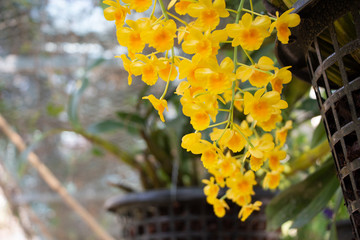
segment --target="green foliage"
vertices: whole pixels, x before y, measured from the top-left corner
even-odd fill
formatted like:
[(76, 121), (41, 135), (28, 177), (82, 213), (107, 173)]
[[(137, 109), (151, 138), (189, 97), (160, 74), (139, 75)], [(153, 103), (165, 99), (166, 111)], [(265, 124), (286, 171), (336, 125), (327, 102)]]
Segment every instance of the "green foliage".
[(310, 147), (313, 148), (317, 146), (321, 143), (328, 140), (327, 139), (327, 138), (324, 125), (322, 121), (320, 121), (320, 122), (316, 128), (315, 128), (311, 141)]
[(326, 236), (328, 224), (328, 220), (325, 216), (324, 214), (320, 213), (321, 214), (317, 214), (313, 220), (302, 227), (298, 229), (298, 232), (297, 239), (301, 240), (306, 239), (318, 240), (322, 240), (326, 239)]
[(331, 225), (330, 234), (329, 240), (338, 240), (337, 234), (336, 223), (337, 217), (342, 204), (344, 201), (342, 192), (340, 188), (339, 187), (335, 195), (335, 201), (334, 212), (334, 216), (333, 216)]
[(94, 156), (100, 156), (98, 157), (104, 156), (104, 152), (99, 148), (97, 147), (93, 147), (91, 151)]
[(322, 210), (323, 210), (338, 187), (338, 180), (337, 180), (332, 160), (330, 159), (320, 167), (317, 171), (310, 175), (303, 181), (298, 183), (283, 191), (279, 194), (271, 201), (266, 210), (267, 219), (268, 219), (267, 227), (270, 229), (277, 229), (284, 223), (290, 220), (294, 220), (293, 227), (302, 227), (314, 217)]
[[(139, 91), (139, 97), (136, 96), (137, 102), (132, 102), (133, 107), (131, 111), (119, 111), (115, 112), (115, 116), (91, 124), (85, 128), (81, 123), (78, 116), (78, 110), (80, 106), (80, 100), (83, 94), (89, 85), (88, 72), (93, 69), (103, 62), (102, 58), (94, 62), (84, 70), (83, 76), (78, 82), (78, 87), (70, 97), (68, 105), (68, 114), (70, 122), (72, 126), (71, 130), (82, 136), (94, 144), (93, 154), (101, 156), (104, 150), (110, 153), (123, 162), (132, 167), (139, 172), (142, 184), (144, 189), (164, 188), (176, 184), (180, 186), (189, 185), (198, 185), (201, 177), (197, 172), (197, 167), (192, 163), (195, 156), (186, 152), (180, 145), (182, 136), (190, 131), (189, 124), (183, 116), (167, 121), (167, 127), (163, 128), (157, 116), (156, 110), (149, 104), (139, 104), (142, 99), (140, 96), (146, 95), (149, 89), (148, 85)], [(133, 139), (140, 140), (144, 143), (138, 150), (126, 149), (110, 141), (106, 140), (106, 134), (119, 132), (120, 131), (132, 135)], [(169, 104), (181, 111), (176, 97), (166, 99)], [(137, 160), (136, 155), (141, 155), (141, 160)], [(55, 113), (57, 109), (50, 109)]]
[(69, 119), (74, 128), (81, 128), (81, 125), (79, 121), (78, 114), (78, 110), (79, 104), (81, 97), (85, 90), (88, 86), (89, 82), (88, 73), (95, 68), (105, 61), (105, 59), (103, 58), (99, 58), (93, 62), (88, 66), (84, 69), (84, 73), (80, 80), (78, 82), (79, 86), (70, 97), (69, 99), (68, 108), (68, 113)]
[(145, 127), (146, 121), (143, 117), (138, 114), (129, 112), (117, 112), (118, 119), (117, 120), (107, 119), (90, 125), (87, 129), (88, 132), (95, 135), (109, 132), (113, 132), (119, 130), (119, 129), (123, 129), (134, 135), (139, 135), (139, 130)]
[(64, 106), (51, 103), (50, 102), (47, 106), (46, 110), (47, 110), (48, 115), (52, 116), (53, 117), (57, 117), (60, 113), (64, 111)]
[(267, 2), (274, 6), (276, 8), (280, 11), (281, 9), (281, 11), (285, 11), (289, 8), (288, 4), (289, 4), (287, 0), (267, 0)]
[(92, 124), (87, 128), (87, 132), (95, 135), (110, 132), (116, 131), (116, 130), (124, 128), (124, 124), (118, 121), (110, 120), (105, 120), (100, 122)]
[[(323, 183), (324, 185), (317, 193), (305, 208), (301, 210), (299, 214), (294, 218), (292, 227), (295, 228), (299, 228), (305, 225), (309, 222), (320, 212), (324, 209), (330, 200), (336, 190), (339, 186), (339, 185), (335, 172), (329, 180), (328, 178), (328, 182)], [(312, 183), (315, 184), (319, 184), (320, 186), (320, 183)]]

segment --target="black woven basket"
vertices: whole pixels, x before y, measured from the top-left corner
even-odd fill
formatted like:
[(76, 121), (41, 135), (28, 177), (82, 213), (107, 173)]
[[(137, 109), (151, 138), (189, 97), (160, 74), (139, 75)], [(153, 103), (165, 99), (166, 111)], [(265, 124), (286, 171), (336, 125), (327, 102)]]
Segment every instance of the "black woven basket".
[(196, 188), (183, 188), (177, 190), (175, 196), (170, 190), (156, 190), (147, 192), (114, 197), (108, 200), (105, 205), (106, 209), (117, 215), (120, 227), (120, 239), (123, 240), (227, 240), (275, 240), (279, 239), (279, 232), (266, 232), (266, 221), (264, 208), (274, 195), (270, 192), (258, 191), (255, 198), (264, 202), (260, 212), (255, 211), (245, 222), (241, 222), (237, 217), (240, 208), (231, 204), (231, 210), (222, 218), (218, 218), (214, 215), (212, 207), (207, 203), (202, 189)]
[(343, 193), (353, 227), (353, 232), (356, 239), (360, 239), (360, 111), (360, 15), (360, 0), (310, 0), (306, 1), (298, 1), (294, 6), (302, 21), (300, 25), (294, 29), (290, 45), (276, 44), (276, 52), (279, 62), (285, 66), (291, 65), (293, 74), (302, 79), (311, 83), (315, 91), (318, 102), (337, 170)]

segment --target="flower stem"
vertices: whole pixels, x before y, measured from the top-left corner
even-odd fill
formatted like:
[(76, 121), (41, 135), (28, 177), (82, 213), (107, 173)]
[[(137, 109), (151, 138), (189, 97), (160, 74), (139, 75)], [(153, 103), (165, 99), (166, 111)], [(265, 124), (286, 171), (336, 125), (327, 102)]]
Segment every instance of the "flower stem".
[(181, 56), (176, 56), (177, 58), (185, 60), (190, 60), (188, 58)]
[[(235, 97), (237, 81), (233, 81), (232, 86), (232, 98), (230, 106), (230, 113), (228, 125), (233, 122), (234, 108)], [(239, 5), (238, 7), (235, 23), (238, 23), (240, 18), (241, 12), (244, 4), (244, 0), (241, 0)], [(237, 60), (238, 48), (236, 45), (234, 48), (234, 55), (233, 59), (234, 65), (234, 72), (236, 72), (237, 64)], [(232, 127), (233, 123), (229, 126)]]
[(251, 91), (255, 91), (259, 90), (259, 88), (253, 87), (248, 87), (250, 88), (240, 89), (242, 88), (238, 88), (236, 89), (242, 93), (248, 92)]
[(154, 5), (150, 16), (150, 20), (152, 18), (155, 12), (156, 7), (157, 3), (156, 5), (157, 1), (158, 0), (155, 0), (154, 3)]
[[(259, 13), (252, 11), (254, 10), (248, 10), (250, 9), (243, 8), (242, 10), (245, 12), (251, 13), (251, 14), (259, 16), (264, 16), (264, 14)], [(275, 21), (277, 19), (273, 17), (267, 15), (270, 19)]]
[(211, 125), (210, 124), (208, 128), (210, 128), (225, 124), (229, 121), (222, 121), (224, 122), (216, 123)]
[(167, 11), (167, 15), (170, 16), (180, 22), (186, 26), (188, 26), (188, 24), (184, 21), (176, 16)]
[(252, 65), (256, 65), (255, 64), (253, 60), (246, 50), (243, 48), (242, 48), (244, 52), (250, 61)]
[(167, 81), (166, 86), (162, 95), (160, 98), (161, 101), (165, 96), (168, 90), (170, 84), (170, 80), (174, 65), (174, 61), (171, 65), (168, 78)]
[(237, 11), (232, 9), (226, 8), (227, 11), (232, 12), (237, 14), (239, 12)]
[(169, 19), (167, 13), (166, 9), (162, 0), (158, 0), (160, 6), (163, 14), (166, 20), (168, 20)]
[(245, 66), (252, 69), (257, 71), (266, 73), (270, 75), (274, 75), (269, 71), (264, 70), (251, 66), (250, 66), (246, 64), (241, 63), (237, 63), (238, 65)]
[(250, 146), (252, 149), (254, 147), (252, 143), (250, 141), (243, 133), (241, 129), (236, 125), (234, 125), (235, 127), (242, 136), (247, 142)]
[[(175, 59), (174, 47), (171, 48), (172, 59), (172, 63), (171, 68), (169, 74), (168, 80), (164, 91), (160, 99), (163, 99), (165, 96), (167, 92), (169, 86), (171, 74), (175, 62), (174, 58)], [(162, 0), (158, 0), (164, 17), (167, 20), (169, 20), (168, 13), (166, 9)]]
[(250, 0), (250, 5), (252, 16), (253, 18), (254, 14), (253, 8), (253, 4), (252, 0)]

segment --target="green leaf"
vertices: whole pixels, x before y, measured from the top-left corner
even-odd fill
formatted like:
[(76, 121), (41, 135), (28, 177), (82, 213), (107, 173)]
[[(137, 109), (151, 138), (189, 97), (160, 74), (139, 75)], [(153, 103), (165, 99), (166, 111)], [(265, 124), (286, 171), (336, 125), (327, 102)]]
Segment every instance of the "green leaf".
[(57, 117), (60, 113), (64, 111), (64, 107), (61, 105), (57, 105), (50, 103), (47, 106), (46, 110), (47, 110), (48, 115), (55, 117)]
[(341, 188), (339, 187), (336, 192), (335, 197), (335, 199), (334, 214), (331, 225), (330, 234), (329, 240), (338, 240), (337, 228), (336, 223), (336, 219), (340, 208), (343, 201), (343, 196)]
[(330, 234), (329, 240), (338, 240), (337, 233), (336, 221), (335, 223), (334, 221), (331, 225)]
[(100, 122), (90, 125), (87, 130), (90, 133), (95, 135), (98, 134), (113, 131), (124, 128), (124, 124), (120, 122), (111, 120), (107, 120)]
[(290, 7), (286, 5), (285, 1), (281, 0), (267, 0), (267, 2), (269, 2), (271, 4), (279, 10), (285, 11)]
[(85, 72), (88, 72), (92, 70), (103, 63), (106, 59), (104, 58), (99, 58), (97, 59), (93, 62), (87, 67), (86, 66)]
[(68, 113), (69, 119), (72, 125), (76, 128), (80, 127), (80, 125), (78, 117), (78, 107), (80, 99), (83, 93), (87, 87), (89, 83), (89, 81), (87, 77), (83, 77), (80, 81), (81, 83), (81, 87), (78, 89), (70, 96), (68, 106)]
[(125, 112), (120, 112), (122, 111), (118, 112), (117, 111), (117, 116), (120, 118), (123, 123), (128, 125), (129, 123), (137, 125), (145, 126), (146, 120), (144, 118), (137, 114), (133, 113)]
[(329, 225), (329, 220), (324, 214), (320, 213), (316, 215), (316, 216), (313, 220), (309, 222), (304, 226), (298, 229), (297, 230), (297, 238), (295, 239), (304, 240), (309, 240), (307, 239), (316, 240), (324, 240), (327, 238), (323, 236), (327, 233), (328, 223)]
[(317, 101), (316, 99), (306, 98), (305, 100), (301, 102), (301, 105), (296, 109), (304, 110), (308, 112), (314, 113), (312, 114), (315, 116), (321, 115), (320, 114), (320, 113)]
[(323, 142), (326, 138), (326, 134), (324, 125), (322, 121), (320, 121), (320, 122), (316, 128), (313, 134), (310, 146), (312, 148), (316, 147), (318, 145)]
[(101, 0), (99, 6), (100, 4), (100, 6), (103, 10), (107, 8), (108, 7), (110, 6), (106, 4), (104, 4)]
[[(266, 213), (268, 221), (267, 228), (273, 230), (277, 229), (284, 223), (289, 220), (296, 219), (298, 215), (305, 216), (308, 210), (321, 210), (319, 205), (323, 205), (325, 201), (331, 200), (330, 198), (326, 200), (319, 195), (326, 193), (326, 196), (330, 195), (331, 190), (336, 191), (333, 188), (334, 182), (333, 178), (336, 178), (336, 176), (332, 159), (331, 158), (324, 163), (322, 167), (312, 174), (308, 176), (305, 180), (294, 185), (278, 194), (269, 204), (266, 209)], [(322, 202), (321, 204), (313, 203), (311, 202), (315, 199)], [(323, 189), (327, 189), (327, 191), (323, 193)], [(327, 187), (329, 183), (331, 186)]]
[(99, 156), (97, 157), (104, 156), (105, 155), (103, 151), (99, 148), (97, 147), (93, 147), (91, 150), (91, 151), (94, 156)]
[(337, 178), (335, 174), (328, 174), (332, 176), (330, 180), (328, 182), (327, 181), (323, 187), (305, 208), (298, 214), (294, 220), (292, 227), (293, 228), (299, 228), (303, 226), (309, 222), (319, 213), (326, 207), (331, 198), (339, 187), (339, 183)]
[(78, 109), (80, 100), (83, 93), (88, 86), (89, 84), (88, 72), (92, 70), (106, 60), (104, 58), (101, 58), (97, 59), (87, 67), (84, 69), (84, 73), (82, 77), (79, 81), (80, 88), (79, 86), (71, 95), (69, 99), (68, 108), (68, 113), (69, 119), (71, 123), (75, 128), (79, 128), (81, 126), (79, 121), (78, 114)]
[(290, 83), (285, 85), (283, 91), (284, 98), (285, 98), (288, 103), (288, 109), (287, 111), (291, 112), (295, 107), (296, 104), (308, 93), (311, 86), (310, 84), (304, 81), (297, 78), (293, 75), (292, 79)]

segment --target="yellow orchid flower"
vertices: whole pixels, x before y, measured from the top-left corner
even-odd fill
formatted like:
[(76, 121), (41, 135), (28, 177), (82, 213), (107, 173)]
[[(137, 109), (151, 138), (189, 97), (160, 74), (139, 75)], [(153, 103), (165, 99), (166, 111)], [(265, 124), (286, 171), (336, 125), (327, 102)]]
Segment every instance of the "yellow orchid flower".
[(287, 69), (291, 68), (289, 67), (290, 66), (279, 69), (277, 69), (276, 68), (274, 77), (270, 80), (272, 87), (273, 90), (278, 92), (281, 93), (283, 88), (283, 84), (286, 84), (290, 82), (292, 78), (292, 73)]
[(162, 52), (169, 50), (173, 47), (174, 43), (174, 39), (176, 36), (176, 28), (177, 30), (176, 23), (172, 20), (166, 20), (156, 25), (147, 31), (143, 32), (141, 37), (147, 40), (149, 44), (150, 47), (154, 47), (157, 51)]
[(150, 8), (150, 7), (152, 4), (152, 0), (121, 0), (125, 3), (129, 4), (130, 8), (131, 9), (135, 10), (137, 12), (143, 12)]
[(279, 12), (276, 12), (277, 20), (271, 24), (269, 32), (270, 31), (271, 33), (275, 27), (277, 30), (277, 36), (279, 41), (284, 44), (287, 44), (289, 40), (289, 37), (291, 34), (289, 27), (294, 27), (300, 24), (300, 17), (299, 15), (295, 13), (290, 13), (295, 9), (294, 8), (290, 9), (285, 12), (279, 17)]
[(273, 66), (274, 62), (268, 57), (264, 56), (259, 59), (258, 63), (251, 66), (242, 66), (237, 69), (236, 73), (236, 77), (237, 79), (241, 79), (242, 82), (249, 80), (250, 84), (254, 86), (259, 88), (264, 87), (268, 84), (273, 77), (272, 73), (266, 72), (263, 71), (267, 71), (277, 69)]
[(153, 106), (158, 112), (159, 115), (162, 122), (165, 122), (163, 114), (165, 108), (168, 112), (167, 101), (163, 99), (158, 99), (153, 95), (151, 93), (151, 95), (143, 97), (142, 99), (148, 99)]
[(265, 89), (259, 89), (253, 96), (250, 92), (245, 92), (244, 97), (244, 114), (250, 114), (253, 119), (257, 121), (265, 121), (269, 120), (272, 114), (277, 114), (281, 112), (281, 109), (284, 109), (288, 107), (287, 101), (282, 100), (279, 93), (275, 91), (265, 92)]
[(188, 6), (186, 10), (188, 14), (192, 17), (198, 18), (197, 19), (195, 25), (201, 28), (206, 30), (208, 29), (212, 30), (216, 28), (219, 24), (220, 22), (220, 18), (225, 18), (229, 16), (229, 12), (226, 10), (225, 1), (223, 0), (215, 0), (213, 3), (212, 0), (200, 0), (196, 3), (193, 3)]
[(116, 26), (122, 26), (127, 15), (128, 14), (130, 14), (130, 9), (126, 6), (122, 6), (117, 0), (117, 2), (110, 0), (104, 0), (103, 3), (109, 5), (109, 7), (105, 8), (104, 11), (104, 16), (106, 20), (111, 21), (115, 21)]
[(238, 218), (241, 218), (241, 221), (245, 221), (251, 214), (254, 210), (259, 211), (262, 204), (262, 202), (261, 201), (257, 201), (253, 204), (249, 204), (242, 207), (238, 215)]
[(252, 17), (249, 13), (245, 13), (239, 23), (229, 24), (226, 26), (226, 30), (229, 36), (229, 37), (233, 38), (232, 45), (233, 47), (241, 45), (242, 48), (249, 51), (258, 50), (262, 44), (265, 38), (269, 36), (270, 34), (268, 30), (270, 26), (271, 22), (270, 18), (267, 16), (257, 16), (253, 22)]

